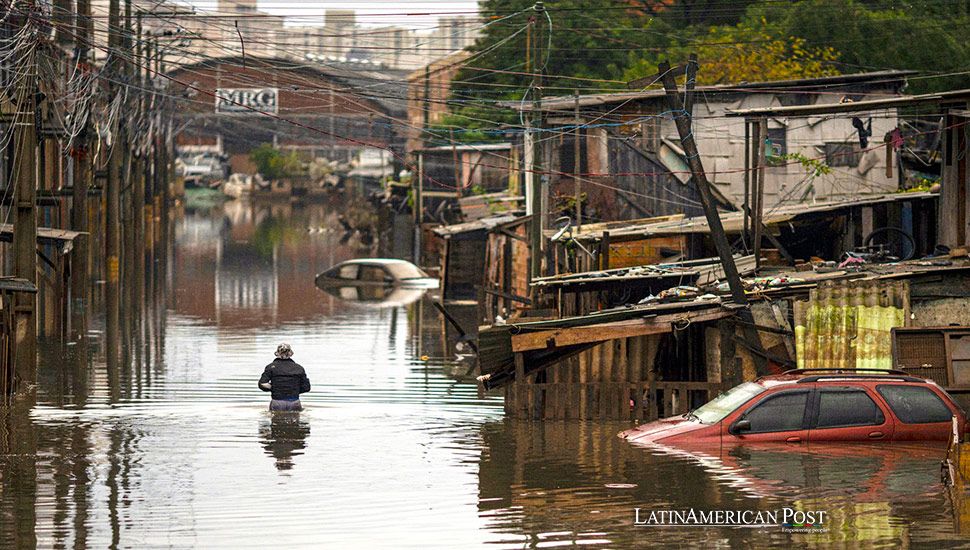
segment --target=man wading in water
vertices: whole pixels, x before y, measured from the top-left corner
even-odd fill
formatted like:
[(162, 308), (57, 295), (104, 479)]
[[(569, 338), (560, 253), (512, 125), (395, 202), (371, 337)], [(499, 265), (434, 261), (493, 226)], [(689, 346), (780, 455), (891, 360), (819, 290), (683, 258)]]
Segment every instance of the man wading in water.
[(300, 394), (310, 391), (310, 383), (303, 367), (291, 359), (293, 353), (289, 345), (285, 343), (280, 343), (275, 354), (277, 358), (266, 367), (258, 383), (260, 389), (264, 391), (271, 391), (272, 399), (269, 407), (271, 411), (302, 411), (302, 406), (299, 398)]

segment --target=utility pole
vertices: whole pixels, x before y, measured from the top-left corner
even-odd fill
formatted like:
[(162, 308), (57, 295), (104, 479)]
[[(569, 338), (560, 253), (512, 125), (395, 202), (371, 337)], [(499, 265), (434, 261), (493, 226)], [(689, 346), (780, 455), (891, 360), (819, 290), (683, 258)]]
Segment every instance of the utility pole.
[[(668, 107), (675, 113), (674, 118), (687, 160), (692, 173), (692, 181), (700, 196), (705, 214), (717, 252), (730, 287), (732, 298), (737, 305), (746, 305), (747, 301), (737, 268), (718, 213), (714, 201), (709, 182), (706, 178), (701, 160), (698, 153), (692, 130), (691, 113), (685, 110), (685, 105), (689, 105), (691, 101), (684, 102), (679, 95), (669, 62), (665, 61), (658, 65), (658, 70), (665, 88)], [(696, 74), (697, 62), (696, 54), (691, 54), (687, 72), (687, 81), (692, 84)]]
[(543, 78), (542, 49), (542, 20), (545, 15), (543, 1), (537, 1), (534, 6), (534, 40), (529, 55), (535, 76), (531, 88), (533, 98), (532, 121), (531, 127), (526, 129), (526, 154), (532, 158), (527, 159), (527, 185), (531, 190), (529, 198), (532, 216), (530, 236), (531, 259), (530, 257), (530, 281), (542, 276), (542, 232), (545, 215), (542, 208), (543, 202), (542, 197), (543, 189), (541, 171), (536, 168), (542, 156), (541, 141), (530, 134), (542, 127), (542, 82)]
[[(37, 145), (36, 126), (37, 76), (35, 58), (35, 43), (24, 44), (18, 64), (16, 74), (20, 76), (16, 94), (13, 143), (14, 215), (13, 254), (14, 276), (36, 283), (37, 279), (36, 234), (36, 181)], [(15, 372), (14, 385), (15, 391), (21, 391), (37, 382), (36, 350), (37, 324), (35, 316), (37, 295), (33, 293), (17, 292), (14, 299), (15, 339)], [(33, 6), (27, 2), (20, 2), (20, 11), (25, 12), (33, 11)], [(32, 25), (28, 16), (22, 16), (24, 25)]]
[[(713, 241), (729, 286), (733, 303), (740, 307), (739, 316), (745, 322), (744, 329), (745, 341), (754, 351), (754, 363), (758, 375), (768, 374), (767, 362), (756, 352), (762, 348), (760, 336), (754, 327), (754, 322), (739, 274), (710, 189), (692, 132), (692, 113), (684, 107), (692, 105), (691, 97), (698, 63), (696, 54), (691, 54), (687, 69), (687, 82), (688, 96), (685, 102), (681, 100), (669, 63), (665, 61), (658, 65), (658, 71), (663, 83), (669, 108), (674, 113), (674, 118), (692, 175), (691, 179), (700, 196)], [(740, 381), (741, 372), (727, 373), (729, 381)]]
[(70, 36), (72, 12), (70, 0), (53, 0), (52, 7), (52, 15), (51, 19), (55, 26), (55, 30), (54, 39), (57, 44), (63, 46), (68, 46), (70, 43)]
[(580, 232), (582, 221), (581, 188), (580, 176), (581, 172), (581, 133), (580, 129), (581, 123), (579, 107), (579, 91), (575, 89), (574, 124), (574, 174), (575, 216), (576, 234)]
[(412, 174), (412, 191), (414, 235), (413, 242), (413, 259), (415, 264), (420, 266), (422, 258), (422, 241), (423, 205), (423, 159), (424, 155), (423, 151), (419, 153), (417, 164), (417, 173)]
[[(90, 120), (90, 113), (83, 113), (85, 118), (77, 147), (72, 151), (75, 164), (75, 172), (72, 191), (71, 226), (74, 230), (83, 233), (75, 237), (71, 265), (71, 314), (72, 339), (77, 340), (84, 338), (87, 333), (87, 319), (90, 290), (89, 277), (89, 233), (88, 191), (92, 179), (89, 126)], [(79, 74), (86, 74), (88, 70), (88, 48), (87, 44), (90, 39), (90, 0), (77, 0), (77, 12), (75, 61)]]
[(756, 134), (758, 138), (756, 142), (757, 146), (756, 150), (757, 158), (755, 166), (754, 179), (755, 183), (753, 197), (754, 207), (752, 224), (754, 235), (752, 244), (755, 257), (756, 270), (762, 266), (760, 258), (763, 229), (764, 189), (764, 180), (766, 160), (767, 121), (765, 117), (759, 117)]
[[(144, 145), (143, 136), (138, 136), (139, 140), (138, 146), (140, 150), (137, 157), (137, 170), (135, 174), (133, 200), (134, 206), (133, 210), (135, 227), (134, 232), (134, 291), (135, 319), (133, 320), (135, 329), (135, 357), (139, 359), (142, 348), (142, 330), (143, 324), (142, 315), (145, 293), (145, 218), (146, 206), (145, 202), (146, 176), (146, 151), (141, 149)], [(134, 57), (141, 63), (146, 63), (148, 49), (144, 46), (142, 28), (142, 13), (138, 12), (136, 25), (137, 37), (136, 50), (138, 54)], [(140, 120), (146, 120), (146, 98), (143, 90), (139, 94), (138, 110)], [(141, 88), (145, 90), (144, 71), (136, 65), (134, 71)]]
[[(119, 330), (119, 277), (120, 227), (119, 223), (120, 193), (121, 148), (123, 144), (119, 134), (119, 125), (115, 120), (111, 129), (111, 141), (109, 148), (106, 188), (105, 243), (105, 330), (106, 360), (112, 394), (117, 386), (120, 347)], [(121, 48), (119, 0), (109, 0), (108, 58), (105, 63), (108, 74), (117, 79), (117, 57)], [(120, 93), (116, 85), (111, 85), (111, 91), (115, 94)]]

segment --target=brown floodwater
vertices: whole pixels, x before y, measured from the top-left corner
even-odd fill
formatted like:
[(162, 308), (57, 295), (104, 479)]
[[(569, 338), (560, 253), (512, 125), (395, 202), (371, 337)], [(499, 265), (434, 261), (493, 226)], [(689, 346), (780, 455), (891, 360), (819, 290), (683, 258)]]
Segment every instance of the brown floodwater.
[[(147, 299), (120, 373), (108, 373), (99, 347), (100, 321), (92, 319), (92, 339), (82, 346), (43, 345), (37, 395), (0, 411), (0, 548), (417, 548), (764, 548), (768, 547), (951, 548), (967, 546), (968, 504), (947, 494), (940, 482), (941, 450), (892, 447), (744, 447), (687, 451), (637, 448), (615, 436), (629, 424), (614, 422), (516, 422), (504, 419), (501, 395), (479, 394), (469, 363), (458, 358), (428, 297), (407, 297), (385, 304), (349, 302), (314, 288), (313, 276), (336, 262), (377, 251), (337, 229), (344, 206), (230, 203), (221, 208), (189, 210), (176, 216), (167, 254), (158, 253)], [(635, 525), (657, 511), (775, 511), (784, 509), (827, 512), (821, 533), (792, 533), (779, 524), (734, 526)], [(289, 342), (313, 383), (301, 414), (273, 416), (255, 383), (278, 343)]]

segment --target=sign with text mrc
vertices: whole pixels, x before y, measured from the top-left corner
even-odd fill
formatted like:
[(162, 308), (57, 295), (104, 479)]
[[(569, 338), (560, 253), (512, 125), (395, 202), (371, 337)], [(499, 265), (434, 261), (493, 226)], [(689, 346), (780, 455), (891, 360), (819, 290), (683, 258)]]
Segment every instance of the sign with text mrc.
[(279, 92), (277, 88), (249, 88), (243, 89), (219, 88), (216, 90), (215, 109), (216, 113), (223, 114), (257, 114), (253, 110), (277, 114), (278, 110), (278, 104)]

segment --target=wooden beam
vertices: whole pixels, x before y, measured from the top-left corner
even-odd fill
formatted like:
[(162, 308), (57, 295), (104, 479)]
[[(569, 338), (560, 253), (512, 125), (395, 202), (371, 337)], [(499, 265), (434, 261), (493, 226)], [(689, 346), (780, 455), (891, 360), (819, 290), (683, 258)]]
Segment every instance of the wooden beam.
[(528, 305), (532, 305), (532, 300), (528, 298), (515, 295), (510, 293), (495, 289), (490, 289), (486, 288), (483, 289), (486, 294), (498, 296), (512, 301), (517, 301)]
[(529, 242), (527, 238), (512, 232), (505, 228), (498, 228), (497, 232), (505, 236), (525, 243)]
[(791, 368), (796, 368), (797, 366), (796, 362), (782, 357), (771, 354), (763, 349), (759, 346), (753, 345), (746, 340), (737, 336), (733, 336), (734, 341), (741, 345), (753, 353), (763, 358), (784, 366)]
[[(460, 337), (466, 337), (466, 333), (457, 321), (450, 314), (439, 301), (432, 300), (433, 306), (442, 314), (443, 318), (449, 322), (458, 333)], [(476, 354), (478, 354), (478, 347), (473, 341), (469, 340), (467, 342)]]
[(719, 309), (663, 315), (649, 318), (597, 324), (587, 326), (555, 329), (518, 334), (511, 337), (512, 351), (517, 352), (566, 346), (653, 334), (672, 332), (672, 323), (685, 321), (696, 322), (703, 322), (715, 320), (730, 316), (731, 312)]

